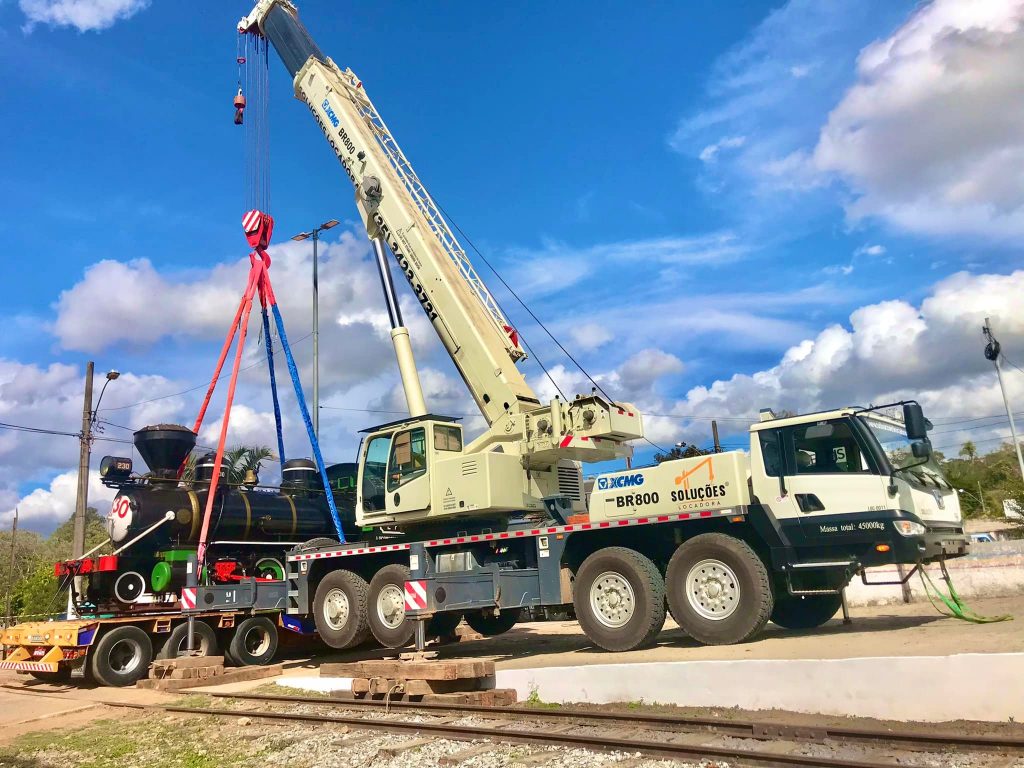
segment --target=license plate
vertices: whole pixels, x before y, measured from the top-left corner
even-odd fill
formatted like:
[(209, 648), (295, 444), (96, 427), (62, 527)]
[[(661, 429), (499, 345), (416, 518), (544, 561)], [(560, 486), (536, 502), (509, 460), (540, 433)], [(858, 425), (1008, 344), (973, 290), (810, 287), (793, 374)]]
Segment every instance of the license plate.
[(41, 635), (29, 635), (29, 642), (40, 643), (44, 642), (44, 637)]

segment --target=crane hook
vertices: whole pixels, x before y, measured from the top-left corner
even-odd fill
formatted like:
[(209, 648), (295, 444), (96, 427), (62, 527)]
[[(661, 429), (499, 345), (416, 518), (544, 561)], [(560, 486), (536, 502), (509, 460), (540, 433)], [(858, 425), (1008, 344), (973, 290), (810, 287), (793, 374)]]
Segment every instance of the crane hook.
[(233, 101), (235, 111), (234, 123), (237, 125), (243, 125), (243, 115), (246, 104), (246, 100), (240, 87)]

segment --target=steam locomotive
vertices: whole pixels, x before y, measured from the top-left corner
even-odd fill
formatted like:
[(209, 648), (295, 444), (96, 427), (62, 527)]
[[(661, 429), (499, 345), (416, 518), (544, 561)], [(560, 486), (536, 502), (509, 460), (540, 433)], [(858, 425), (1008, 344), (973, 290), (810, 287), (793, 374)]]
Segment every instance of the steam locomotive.
[[(196, 553), (214, 468), (214, 453), (203, 456), (195, 462), (194, 471), (179, 478), (180, 470), (196, 443), (196, 434), (181, 425), (160, 424), (135, 431), (134, 444), (150, 471), (142, 476), (134, 474), (131, 458), (104, 456), (100, 469), (102, 483), (118, 490), (105, 523), (114, 555), (97, 558), (84, 591), (84, 606), (100, 611), (175, 606), (185, 581), (188, 559)], [(211, 583), (231, 583), (247, 577), (285, 579), (285, 552), (312, 540), (338, 540), (322, 481), (312, 460), (294, 459), (283, 463), (281, 487), (262, 488), (253, 472), (241, 483), (228, 483), (226, 467), (222, 469), (211, 514), (205, 569), (201, 579)], [(346, 537), (356, 534), (354, 509), (357, 464), (347, 463), (326, 467), (327, 476)]]

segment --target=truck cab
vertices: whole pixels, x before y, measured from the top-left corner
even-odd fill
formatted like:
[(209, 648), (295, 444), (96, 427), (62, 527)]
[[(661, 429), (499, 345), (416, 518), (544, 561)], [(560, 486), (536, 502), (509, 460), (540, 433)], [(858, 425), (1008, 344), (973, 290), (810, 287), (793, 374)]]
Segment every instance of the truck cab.
[(907, 403), (902, 416), (890, 410), (849, 408), (779, 419), (769, 412), (762, 413), (762, 420), (751, 427), (751, 488), (753, 497), (774, 521), (783, 537), (803, 558), (825, 557), (839, 553), (856, 555), (863, 565), (924, 561), (967, 553), (958, 496), (935, 461), (926, 433), (928, 426), (917, 403)]

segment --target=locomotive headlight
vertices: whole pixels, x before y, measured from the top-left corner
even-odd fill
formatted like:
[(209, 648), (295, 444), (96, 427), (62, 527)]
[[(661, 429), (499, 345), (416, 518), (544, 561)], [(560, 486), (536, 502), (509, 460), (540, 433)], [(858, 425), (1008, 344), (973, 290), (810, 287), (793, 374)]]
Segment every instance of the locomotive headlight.
[(906, 537), (919, 535), (923, 535), (927, 530), (925, 526), (920, 523), (914, 521), (903, 519), (893, 521), (896, 529), (900, 534)]
[(103, 481), (108, 482), (124, 480), (129, 478), (133, 468), (133, 464), (130, 458), (111, 456), (104, 456), (100, 465), (100, 476)]

